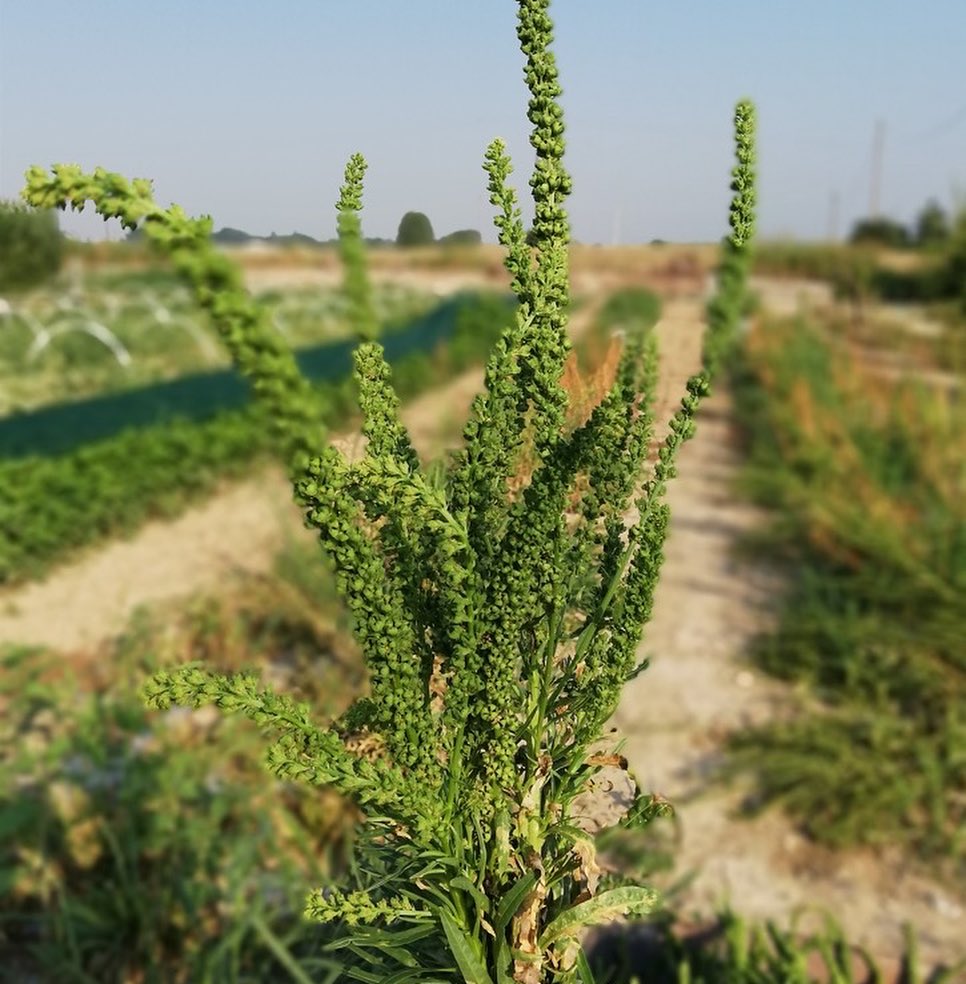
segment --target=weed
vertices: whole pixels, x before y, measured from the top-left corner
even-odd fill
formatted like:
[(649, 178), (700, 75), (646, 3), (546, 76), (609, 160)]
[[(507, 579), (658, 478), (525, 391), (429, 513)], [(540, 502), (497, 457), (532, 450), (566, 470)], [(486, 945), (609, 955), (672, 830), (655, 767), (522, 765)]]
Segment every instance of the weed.
[[(524, 53), (536, 164), (530, 180), (536, 216), (528, 233), (508, 178), (511, 166), (502, 141), (489, 145), (484, 164), (518, 312), (495, 346), (459, 452), (445, 471), (423, 469), (401, 420), (384, 349), (374, 338), (371, 300), (359, 237), (363, 159), (351, 157), (338, 205), (346, 288), (360, 342), (353, 356), (368, 452), (352, 464), (324, 442), (311, 390), (263, 311), (243, 292), (239, 271), (210, 245), (211, 223), (156, 205), (148, 182), (66, 165), (29, 171), (27, 197), (45, 207), (93, 203), (99, 213), (142, 228), (189, 281), (267, 412), (302, 506), (328, 554), (369, 674), (369, 692), (336, 720), (317, 724), (308, 705), (263, 687), (253, 675), (216, 676), (198, 665), (155, 675), (144, 691), (153, 707), (213, 705), (248, 716), (277, 736), (267, 756), (280, 778), (336, 787), (366, 814), (351, 877), (343, 890), (317, 890), (307, 902), (309, 916), (340, 927), (333, 949), (346, 959), (346, 976), (360, 981), (489, 984), (589, 981), (591, 973), (578, 943), (585, 926), (653, 909), (656, 893), (637, 884), (600, 891), (594, 844), (571, 812), (599, 769), (593, 747), (635, 666), (636, 645), (650, 613), (668, 522), (666, 486), (742, 310), (749, 238), (754, 230), (753, 107), (738, 104), (731, 218), (700, 372), (692, 377), (652, 467), (643, 475), (651, 428), (648, 386), (654, 375), (654, 352), (641, 338), (628, 339), (610, 390), (581, 427), (566, 430), (568, 396), (560, 384), (569, 350), (569, 228), (564, 206), (572, 182), (563, 164), (564, 126), (547, 0), (518, 0), (518, 38)], [(520, 495), (507, 489), (526, 437), (539, 465)], [(638, 789), (623, 823), (644, 826), (666, 806)], [(625, 518), (633, 504), (639, 517), (629, 526)]]

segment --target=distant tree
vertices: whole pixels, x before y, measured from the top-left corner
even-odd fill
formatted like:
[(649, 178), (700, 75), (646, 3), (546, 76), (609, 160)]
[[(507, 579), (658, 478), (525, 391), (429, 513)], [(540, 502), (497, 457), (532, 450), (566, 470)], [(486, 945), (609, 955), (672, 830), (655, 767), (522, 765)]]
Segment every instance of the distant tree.
[(438, 241), (440, 245), (455, 246), (474, 246), (482, 244), (482, 235), (478, 230), (472, 229), (465, 229), (463, 230), (458, 230), (441, 237)]
[(407, 212), (403, 217), (400, 223), (397, 235), (396, 244), (402, 247), (412, 247), (429, 245), (435, 242), (434, 232), (429, 218), (421, 212)]
[(914, 236), (916, 245), (926, 247), (940, 245), (946, 243), (949, 239), (951, 234), (950, 221), (944, 209), (934, 200), (930, 200), (923, 208), (916, 219)]
[(867, 244), (894, 247), (901, 247), (909, 245), (909, 233), (905, 226), (895, 220), (885, 217), (860, 219), (854, 226), (850, 236), (850, 241), (854, 244)]
[(966, 208), (962, 208), (958, 213), (950, 231), (948, 242), (944, 249), (944, 257), (939, 272), (939, 293), (941, 297), (959, 300), (962, 313), (966, 317)]
[(248, 233), (244, 231), (229, 227), (225, 227), (213, 233), (212, 237), (213, 241), (222, 244), (237, 244), (249, 242), (253, 237)]
[(55, 212), (38, 210), (10, 201), (0, 201), (0, 290), (6, 290), (31, 287), (56, 274), (59, 270), (63, 259), (64, 243)]

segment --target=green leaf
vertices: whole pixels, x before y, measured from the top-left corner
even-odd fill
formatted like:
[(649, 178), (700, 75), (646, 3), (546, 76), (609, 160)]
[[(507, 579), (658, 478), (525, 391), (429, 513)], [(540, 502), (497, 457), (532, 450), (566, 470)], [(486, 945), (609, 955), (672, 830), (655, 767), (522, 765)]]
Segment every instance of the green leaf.
[(414, 943), (438, 932), (437, 928), (434, 923), (428, 921), (424, 924), (409, 929), (396, 931), (372, 928), (358, 928), (349, 936), (332, 941), (325, 949), (334, 951), (340, 949), (344, 949), (352, 945), (363, 947), (381, 948), (386, 947), (409, 947)]
[(577, 970), (580, 984), (596, 984), (595, 978), (585, 954), (582, 949), (577, 956)]
[(0, 810), (0, 841), (11, 840), (23, 831), (35, 825), (39, 809), (37, 803), (25, 797), (7, 804)]
[(465, 984), (494, 984), (479, 956), (475, 942), (456, 922), (449, 914), (444, 911), (439, 916), (452, 953), (463, 976)]
[(652, 911), (657, 906), (658, 896), (656, 892), (647, 888), (635, 886), (628, 886), (607, 891), (592, 899), (574, 906), (562, 913), (547, 926), (539, 940), (539, 946), (544, 949), (560, 937), (572, 935), (580, 927), (611, 921), (623, 915), (640, 916)]
[(480, 888), (464, 876), (461, 875), (454, 878), (449, 882), (452, 888), (460, 889), (469, 893), (483, 913), (487, 912), (489, 908), (490, 900)]
[(421, 969), (411, 970), (400, 971), (385, 978), (381, 979), (380, 984), (452, 984), (452, 977), (427, 977), (425, 971)]
[(503, 933), (513, 917), (519, 909), (523, 899), (533, 888), (537, 880), (536, 872), (531, 871), (514, 885), (501, 900), (498, 908), (494, 927), (498, 935)]
[(312, 980), (299, 965), (293, 954), (271, 930), (261, 917), (256, 914), (250, 918), (250, 924), (280, 964), (287, 970), (293, 981), (299, 984), (313, 984)]

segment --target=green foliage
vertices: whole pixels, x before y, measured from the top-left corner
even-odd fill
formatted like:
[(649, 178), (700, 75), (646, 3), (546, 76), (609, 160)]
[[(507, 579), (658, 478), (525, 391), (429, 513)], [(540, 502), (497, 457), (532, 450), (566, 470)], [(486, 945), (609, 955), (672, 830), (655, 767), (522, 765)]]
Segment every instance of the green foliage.
[(929, 200), (917, 216), (913, 233), (915, 244), (921, 247), (932, 247), (942, 245), (949, 240), (951, 232), (950, 220), (944, 209), (934, 200)]
[(738, 405), (750, 440), (750, 462), (744, 483), (757, 500), (775, 509), (775, 520), (759, 545), (770, 558), (786, 557), (796, 575), (793, 590), (776, 633), (761, 640), (753, 656), (770, 673), (807, 684), (814, 698), (801, 718), (746, 732), (734, 740), (739, 762), (759, 775), (764, 801), (780, 800), (800, 819), (812, 836), (833, 844), (900, 841), (928, 855), (966, 861), (966, 758), (966, 666), (962, 644), (966, 629), (961, 600), (966, 586), (966, 514), (961, 479), (966, 446), (952, 395), (928, 391), (910, 382), (891, 384), (843, 356), (806, 323), (771, 322), (750, 339)]
[(961, 318), (966, 319), (966, 207), (959, 212), (952, 230), (951, 235), (943, 256), (941, 268), (937, 279), (939, 296), (957, 301)]
[[(339, 962), (322, 954), (326, 934), (301, 920), (302, 901), (310, 888), (343, 869), (356, 815), (337, 794), (266, 782), (260, 735), (238, 722), (176, 710), (166, 714), (148, 712), (137, 695), (138, 681), (167, 661), (201, 656), (223, 670), (248, 666), (275, 675), (288, 671), (306, 697), (337, 708), (346, 702), (345, 672), (331, 629), (332, 591), (278, 577), (234, 586), (221, 600), (197, 599), (188, 611), (140, 613), (118, 640), (98, 652), (69, 654), (9, 649), (0, 656), (0, 749), (0, 951), (3, 980), (88, 981), (109, 984), (138, 980), (152, 983), (332, 981)], [(283, 554), (288, 569), (299, 570), (299, 552)]]
[(909, 231), (902, 223), (887, 217), (873, 217), (859, 220), (855, 224), (849, 236), (849, 241), (854, 244), (872, 244), (893, 247), (903, 247), (909, 245), (910, 239)]
[(773, 276), (786, 276), (822, 280), (832, 284), (839, 295), (850, 298), (858, 297), (868, 291), (876, 266), (876, 259), (873, 251), (867, 247), (821, 243), (805, 243), (785, 241), (773, 241), (757, 244), (754, 265), (755, 273)]
[[(380, 982), (577, 982), (586, 968), (578, 943), (582, 927), (621, 914), (640, 915), (656, 904), (651, 889), (631, 885), (598, 892), (593, 842), (577, 825), (571, 807), (598, 770), (590, 752), (635, 666), (636, 646), (651, 610), (668, 522), (665, 494), (680, 446), (694, 431), (694, 416), (743, 312), (747, 249), (754, 221), (753, 108), (738, 104), (730, 236), (724, 241), (718, 292), (709, 304), (703, 369), (691, 379), (652, 468), (647, 468), (655, 352), (640, 332), (628, 339), (612, 386), (586, 422), (567, 425), (568, 396), (561, 383), (570, 350), (567, 198), (572, 182), (563, 164), (564, 130), (548, 0), (518, 0), (518, 37), (525, 59), (535, 164), (530, 180), (534, 207), (533, 250), (527, 244), (503, 143), (493, 142), (484, 159), (499, 235), (519, 306), (494, 348), (459, 451), (445, 467), (423, 468), (398, 417), (398, 402), (381, 347), (370, 339), (358, 245), (361, 161), (351, 159), (339, 206), (348, 292), (361, 307), (355, 374), (369, 442), (364, 458), (352, 464), (321, 438), (311, 392), (228, 261), (209, 246), (210, 223), (155, 205), (147, 182), (65, 166), (29, 172), (27, 195), (36, 204), (79, 207), (88, 201), (129, 226), (139, 223), (189, 281), (272, 420), (308, 524), (318, 532), (368, 671), (370, 691), (335, 718), (264, 687), (250, 674), (219, 676), (195, 665), (156, 674), (144, 689), (152, 706), (213, 704), (253, 719), (274, 736), (267, 762), (279, 778), (335, 787), (367, 814), (348, 884), (311, 895), (308, 914), (338, 925), (349, 979)], [(639, 789), (626, 822), (644, 824), (658, 811), (652, 798)], [(536, 465), (522, 489), (511, 483), (522, 455), (531, 454)]]
[(643, 323), (649, 326), (656, 324), (660, 316), (661, 306), (660, 299), (652, 292), (645, 288), (625, 288), (611, 294), (600, 310), (599, 319), (606, 326), (617, 329), (622, 328), (629, 324), (638, 324)]
[(245, 474), (257, 458), (270, 449), (261, 415), (250, 411), (221, 415), (202, 425), (175, 423), (148, 430), (134, 430), (56, 458), (35, 457), (0, 462), (0, 482), (4, 490), (3, 512), (0, 516), (0, 580), (7, 583), (38, 576), (77, 549), (110, 535), (133, 530), (150, 516), (175, 515), (185, 503), (214, 488), (220, 478)]
[(435, 242), (435, 237), (430, 220), (424, 213), (410, 211), (405, 214), (399, 224), (396, 241), (397, 246), (404, 247), (414, 247), (430, 245)]
[(0, 200), (0, 291), (20, 290), (31, 287), (53, 276), (59, 271), (63, 257), (64, 245), (55, 213), (26, 207), (22, 204)]
[(458, 247), (477, 246), (482, 243), (482, 235), (478, 230), (472, 229), (464, 229), (452, 232), (441, 237), (438, 241), (439, 245), (446, 247)]

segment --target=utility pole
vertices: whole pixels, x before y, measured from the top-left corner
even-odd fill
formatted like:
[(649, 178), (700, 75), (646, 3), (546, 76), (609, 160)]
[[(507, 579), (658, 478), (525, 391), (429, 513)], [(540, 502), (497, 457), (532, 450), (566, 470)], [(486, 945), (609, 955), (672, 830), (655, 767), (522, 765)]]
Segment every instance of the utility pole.
[(877, 119), (875, 125), (873, 139), (870, 184), (869, 218), (874, 219), (879, 217), (881, 192), (885, 137), (885, 120)]

